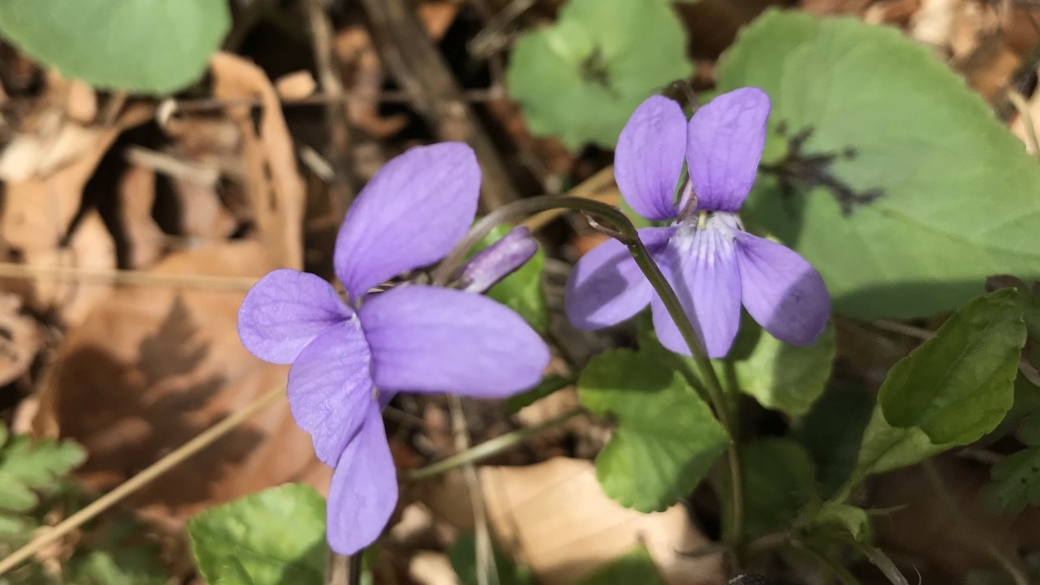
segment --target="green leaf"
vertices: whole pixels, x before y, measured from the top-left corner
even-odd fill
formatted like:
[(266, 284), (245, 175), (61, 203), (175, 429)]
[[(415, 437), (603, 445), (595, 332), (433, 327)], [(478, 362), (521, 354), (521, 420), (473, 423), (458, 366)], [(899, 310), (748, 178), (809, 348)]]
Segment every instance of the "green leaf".
[(865, 510), (854, 506), (838, 503), (826, 502), (812, 514), (801, 530), (810, 532), (825, 533), (836, 530), (849, 534), (858, 542), (868, 542), (871, 538), (871, 527), (869, 515)]
[(809, 413), (794, 426), (793, 434), (807, 449), (815, 462), (817, 484), (822, 498), (830, 497), (850, 475), (855, 466), (861, 442), (875, 404), (874, 398), (866, 392), (851, 388), (838, 387), (825, 393)]
[(891, 369), (879, 392), (879, 401), (865, 432), (856, 468), (848, 483), (853, 486), (868, 475), (914, 464), (954, 446), (971, 443), (996, 427), (1011, 408), (1014, 400), (1018, 355), (1026, 339), (1020, 297), (1012, 290), (1001, 290), (970, 301), (947, 321), (934, 335)]
[(1040, 273), (1040, 167), (1003, 125), (996, 120), (988, 104), (930, 50), (893, 28), (870, 25), (853, 18), (822, 18), (794, 11), (769, 11), (744, 30), (717, 69), (720, 90), (747, 86), (761, 86), (772, 98), (769, 139), (786, 151), (789, 139), (779, 135), (778, 126), (786, 124), (788, 136), (809, 129), (813, 130), (802, 151), (809, 155), (836, 155), (832, 162), (813, 165), (819, 179), (825, 173), (859, 194), (880, 189), (881, 197), (844, 215), (835, 190), (795, 181), (793, 197), (785, 198), (778, 179), (772, 172), (761, 176), (744, 210), (806, 258), (821, 272), (840, 312), (867, 319), (879, 316), (910, 317), (953, 309), (981, 292), (986, 275), (1010, 272), (1029, 279)]
[(590, 361), (578, 380), (579, 399), (586, 408), (598, 415), (613, 415), (617, 420), (617, 429), (596, 460), (597, 475), (605, 493), (620, 504), (643, 512), (662, 511), (692, 491), (708, 472), (715, 459), (726, 449), (730, 439), (708, 407), (694, 391), (688, 387), (680, 374), (667, 368), (649, 355), (621, 349), (604, 352)]
[[(327, 549), (325, 542), (325, 501), (313, 488), (304, 484), (287, 484), (259, 492), (201, 512), (189, 520), (188, 529), (193, 554), (201, 574), (209, 581), (240, 585), (236, 577), (244, 571), (255, 585), (273, 585), (291, 583), (303, 585), (323, 583)], [(231, 567), (235, 559), (241, 567)]]
[(855, 485), (868, 475), (879, 473), (915, 464), (958, 445), (954, 443), (946, 444), (936, 444), (931, 441), (926, 433), (917, 427), (899, 428), (889, 425), (882, 414), (880, 407), (876, 407), (865, 431), (856, 466), (848, 483)]
[[(545, 256), (544, 250), (540, 247), (533, 257), (517, 270), (488, 290), (487, 296), (511, 308), (531, 324), (534, 329), (544, 333), (548, 327), (549, 313), (542, 283), (542, 275), (544, 270)], [(474, 254), (504, 237), (512, 228), (507, 225), (499, 224), (470, 251)]]
[(745, 529), (749, 538), (754, 538), (771, 532), (789, 527), (802, 510), (815, 498), (813, 462), (804, 448), (792, 439), (772, 437), (759, 439), (743, 444), (740, 449), (745, 489), (746, 524)]
[(580, 580), (577, 585), (617, 585), (621, 584), (640, 585), (665, 585), (653, 561), (645, 547), (640, 546), (596, 571), (592, 574)]
[(752, 396), (764, 407), (782, 412), (793, 417), (805, 414), (822, 394), (829, 379), (836, 350), (834, 324), (828, 324), (827, 328), (814, 344), (807, 346), (794, 346), (781, 342), (752, 321), (748, 316), (742, 320), (740, 333), (727, 360), (733, 363), (735, 381), (742, 392)]
[(608, 148), (613, 147), (623, 126), (636, 107), (656, 89), (691, 73), (692, 68), (685, 55), (686, 39), (685, 29), (675, 12), (664, 2), (632, 2), (628, 0), (570, 0), (560, 11), (555, 25), (523, 34), (514, 45), (507, 74), (510, 95), (521, 103), (528, 125), (533, 133), (555, 135), (571, 150), (590, 142)]
[(123, 563), (125, 558), (115, 557), (103, 551), (88, 551), (84, 555), (75, 557), (69, 562), (68, 567), (69, 576), (65, 582), (71, 585), (163, 585), (169, 582), (169, 576), (162, 573), (153, 563), (146, 566)]
[[(462, 585), (478, 585), (479, 581), (477, 572), (478, 568), (476, 564), (476, 538), (474, 533), (463, 533), (458, 536), (448, 552), (449, 559)], [(509, 558), (496, 547), (493, 547), (493, 556), (498, 575), (498, 585), (535, 585), (535, 580), (532, 572), (527, 568), (515, 565)]]
[(984, 487), (982, 494), (983, 501), (991, 509), (999, 513), (1008, 514), (1016, 514), (1022, 511), (1026, 506), (1040, 504), (1040, 448), (1033, 447), (1012, 454), (992, 468), (991, 475), (992, 482)]
[[(59, 442), (49, 439), (33, 442), (28, 436), (18, 435), (10, 439), (0, 451), (0, 511), (28, 512), (39, 504), (38, 494), (52, 494), (58, 486), (58, 480), (84, 461), (86, 454), (81, 447), (70, 441)], [(4, 438), (8, 435), (7, 428), (0, 424)]]
[(31, 0), (0, 0), (0, 32), (28, 55), (58, 69), (67, 77), (78, 78), (98, 87), (167, 95), (201, 78), (211, 55), (219, 46), (230, 25), (230, 16), (226, 0)]
[(915, 427), (923, 431), (933, 443), (967, 444), (977, 439), (997, 426), (1014, 402), (1014, 386), (1019, 358), (1026, 336), (1020, 298), (1014, 290), (1001, 290), (971, 301), (953, 315), (935, 334), (890, 370), (879, 392), (878, 400), (886, 421), (893, 426), (904, 428)]

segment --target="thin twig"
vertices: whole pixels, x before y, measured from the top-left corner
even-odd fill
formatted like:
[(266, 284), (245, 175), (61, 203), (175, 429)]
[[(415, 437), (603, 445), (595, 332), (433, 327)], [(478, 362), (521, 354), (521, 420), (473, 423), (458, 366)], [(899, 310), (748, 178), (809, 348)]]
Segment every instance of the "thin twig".
[[(499, 577), (492, 549), (482, 488), (473, 461), (466, 461), (463, 465), (463, 474), (469, 490), (474, 517), (476, 539), (475, 548), (478, 585), (499, 585)], [(467, 424), (460, 397), (451, 394), (449, 400), (456, 450), (463, 453), (469, 450), (470, 440)]]
[(333, 49), (332, 26), (323, 0), (306, 0), (305, 5), (314, 46), (315, 61), (317, 65), (320, 86), (324, 94), (331, 99), (326, 104), (326, 120), (329, 133), (329, 146), (326, 157), (332, 164), (335, 171), (329, 194), (331, 215), (341, 217), (346, 213), (346, 209), (353, 197), (350, 157), (350, 130), (347, 103), (343, 98), (345, 92), (340, 75), (340, 68), (338, 59)]
[(358, 0), (367, 16), (373, 42), (385, 67), (412, 98), (411, 105), (431, 128), (440, 141), (466, 141), (475, 152), (482, 169), (481, 203), (484, 211), (491, 211), (520, 198), (508, 168), (478, 116), (463, 98), (463, 91), (446, 60), (431, 40), (411, 3), (406, 0)]
[(126, 270), (95, 270), (61, 267), (56, 267), (0, 262), (0, 278), (9, 278), (31, 280), (45, 280), (74, 281), (87, 283), (144, 286), (217, 289), (247, 291), (257, 282), (258, 278), (248, 277), (231, 277), (207, 275), (164, 274), (144, 271)]
[[(280, 101), (282, 108), (316, 106), (323, 106), (331, 103), (357, 101), (396, 104), (406, 104), (412, 100), (410, 94), (401, 90), (388, 90), (377, 93), (345, 90), (342, 95), (336, 96), (320, 93), (297, 99), (288, 99)], [(208, 98), (174, 100), (172, 113), (193, 113), (214, 111), (236, 106), (260, 107), (262, 103), (260, 98), (238, 98), (230, 99)], [(460, 96), (463, 101), (477, 103), (500, 99), (501, 95), (492, 90), (475, 89), (461, 92)]]
[(272, 404), (285, 395), (285, 387), (274, 390), (254, 400), (241, 409), (201, 433), (180, 447), (165, 456), (120, 485), (47, 531), (40, 534), (24, 546), (0, 561), (0, 574), (1, 576), (31, 557), (36, 553), (78, 527), (91, 520), (184, 461), (211, 445), (237, 427)]
[(548, 429), (556, 427), (573, 418), (584, 413), (584, 409), (578, 408), (566, 412), (537, 424), (505, 434), (460, 452), (453, 456), (408, 473), (402, 478), (406, 481), (412, 482), (430, 478), (467, 464), (477, 463), (502, 452)]

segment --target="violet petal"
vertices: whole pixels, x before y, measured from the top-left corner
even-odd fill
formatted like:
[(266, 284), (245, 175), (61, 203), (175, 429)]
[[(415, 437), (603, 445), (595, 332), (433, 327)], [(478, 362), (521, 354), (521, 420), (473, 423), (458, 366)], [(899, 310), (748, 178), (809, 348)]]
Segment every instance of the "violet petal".
[(504, 236), (476, 254), (457, 271), (456, 286), (465, 292), (481, 293), (485, 292), (497, 283), (517, 270), (533, 257), (538, 250), (538, 243), (531, 235), (530, 231), (527, 227), (521, 226), (512, 229)]
[(681, 107), (673, 100), (660, 96), (653, 96), (644, 101), (635, 111), (620, 134), (615, 152), (615, 176), (621, 193), (632, 208), (643, 217), (657, 221), (676, 218), (677, 214), (674, 198), (674, 192), (680, 178), (686, 150), (686, 119)]
[(781, 244), (741, 232), (737, 238), (737, 250), (743, 303), (752, 317), (777, 339), (796, 345), (812, 344), (824, 330), (830, 313), (831, 301), (825, 284), (820, 274), (800, 255)]
[(349, 320), (333, 326), (322, 332), (302, 351), (290, 370), (287, 387), (290, 410), (298, 426), (311, 435), (315, 451), (320, 460), (329, 465), (335, 465), (347, 444), (358, 430), (369, 403), (373, 403), (373, 383), (370, 372), (370, 352), (356, 316)]
[(759, 88), (747, 87), (720, 95), (696, 111), (689, 123), (686, 157), (693, 187), (698, 198), (698, 209), (733, 212), (740, 209), (754, 182), (766, 138), (766, 123), (771, 107), (768, 95)]
[(337, 237), (334, 256), (335, 271), (354, 303), (371, 288), (401, 273), (431, 264), (443, 258), (469, 229), (477, 208), (481, 172), (472, 149), (464, 143), (449, 142), (411, 149), (386, 163), (367, 184), (350, 209)]
[[(659, 263), (667, 267), (666, 273), (686, 313), (700, 336), (709, 357), (716, 358), (724, 357), (730, 348), (739, 328), (740, 315), (741, 285), (733, 235), (724, 230), (712, 227), (710, 223), (707, 230), (682, 229), (672, 238), (667, 249), (656, 257)], [(655, 294), (651, 304), (655, 329), (662, 344), (672, 351), (685, 355), (692, 355), (688, 347), (659, 297)]]
[(331, 483), (327, 502), (327, 539), (332, 550), (343, 555), (352, 555), (376, 541), (386, 526), (396, 506), (398, 498), (398, 489), (396, 472), (378, 405), (371, 400), (364, 411), (364, 419), (359, 431), (344, 451), (336, 466)]
[(316, 275), (289, 269), (280, 269), (268, 273), (248, 292), (238, 312), (238, 332), (243, 345), (253, 354), (265, 361), (281, 364), (290, 364), (317, 335), (327, 328), (351, 317), (354, 313), (341, 299), (331, 284)]
[[(631, 317), (647, 306), (651, 299), (652, 287), (637, 265), (627, 248), (617, 240), (611, 239), (591, 250), (580, 259), (568, 277), (565, 298), (565, 311), (571, 323), (578, 329), (592, 330), (614, 325)], [(673, 227), (652, 227), (639, 230), (640, 239), (652, 253), (663, 250), (670, 236), (677, 230)]]
[(487, 398), (504, 397), (537, 385), (550, 358), (549, 350), (537, 333), (512, 310), (486, 297), (454, 290), (417, 285), (399, 287), (374, 296), (363, 304), (359, 313), (373, 355), (373, 374), (377, 387), (414, 392), (448, 392)]

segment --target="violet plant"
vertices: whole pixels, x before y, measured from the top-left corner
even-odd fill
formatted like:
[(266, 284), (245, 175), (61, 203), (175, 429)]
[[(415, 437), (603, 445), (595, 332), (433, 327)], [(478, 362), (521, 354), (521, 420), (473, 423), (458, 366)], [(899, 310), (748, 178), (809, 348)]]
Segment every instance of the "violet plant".
[[(639, 106), (621, 133), (615, 155), (615, 173), (621, 193), (634, 210), (651, 221), (672, 221), (667, 227), (646, 227), (638, 235), (677, 293), (685, 311), (695, 325), (710, 358), (726, 356), (739, 329), (741, 303), (764, 328), (782, 341), (797, 345), (812, 344), (824, 330), (830, 313), (830, 299), (822, 277), (806, 260), (781, 244), (747, 233), (737, 215), (754, 182), (765, 141), (766, 123), (770, 108), (769, 97), (758, 88), (744, 88), (718, 96), (687, 120), (678, 102), (661, 96), (651, 97)], [(662, 302), (620, 240), (610, 240), (584, 256), (569, 275), (566, 300), (566, 313), (576, 328), (593, 329), (614, 325), (651, 305), (656, 333), (667, 349), (689, 355), (689, 348)], [(683, 174), (678, 200), (674, 193)]]
[[(454, 393), (483, 398), (501, 398), (536, 385), (549, 361), (549, 348), (519, 316), (498, 303), (475, 293), (404, 282), (384, 291), (371, 290), (393, 277), (431, 264), (444, 257), (465, 234), (475, 215), (480, 185), (480, 170), (472, 150), (464, 144), (447, 143), (413, 149), (387, 163), (370, 181), (348, 213), (335, 244), (334, 268), (348, 296), (343, 300), (332, 285), (317, 276), (288, 269), (277, 270), (264, 277), (247, 295), (239, 313), (239, 334), (246, 348), (264, 361), (291, 365), (287, 388), (290, 407), (297, 424), (311, 435), (318, 458), (335, 469), (328, 497), (328, 540), (333, 551), (351, 555), (373, 542), (383, 530), (397, 502), (397, 477), (380, 414), (395, 392)], [(506, 272), (534, 252), (521, 239), (520, 249), (482, 255), (469, 273), (479, 274), (468, 279), (489, 285)]]

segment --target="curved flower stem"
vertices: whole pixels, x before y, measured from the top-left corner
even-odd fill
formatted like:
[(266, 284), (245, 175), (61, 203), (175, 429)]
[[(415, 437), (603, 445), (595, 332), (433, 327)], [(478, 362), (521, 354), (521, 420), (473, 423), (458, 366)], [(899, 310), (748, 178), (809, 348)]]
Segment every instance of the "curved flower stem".
[(743, 505), (744, 490), (738, 448), (734, 439), (739, 429), (725, 392), (711, 362), (701, 344), (699, 337), (673, 289), (639, 238), (637, 230), (628, 218), (617, 208), (595, 200), (573, 197), (539, 196), (511, 203), (494, 211), (477, 222), (433, 274), (434, 284), (445, 282), (470, 249), (497, 225), (552, 208), (565, 208), (584, 213), (610, 223), (614, 237), (628, 248), (637, 264), (661, 299), (684, 339), (698, 368), (701, 382), (707, 391), (719, 421), (731, 438), (727, 459), (732, 493), (729, 522), (723, 538), (738, 552), (743, 539), (744, 510)]
[(576, 408), (532, 426), (517, 430), (492, 439), (453, 456), (405, 474), (402, 480), (413, 482), (433, 477), (469, 463), (476, 463), (499, 453), (547, 429), (555, 427), (585, 412), (583, 408)]
[(0, 560), (0, 575), (6, 573), (34, 555), (48, 545), (102, 513), (179, 464), (215, 442), (247, 420), (286, 395), (284, 386), (275, 389), (255, 399), (244, 407), (217, 423), (117, 487), (67, 518), (49, 530), (42, 532), (21, 548)]

